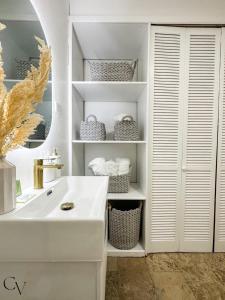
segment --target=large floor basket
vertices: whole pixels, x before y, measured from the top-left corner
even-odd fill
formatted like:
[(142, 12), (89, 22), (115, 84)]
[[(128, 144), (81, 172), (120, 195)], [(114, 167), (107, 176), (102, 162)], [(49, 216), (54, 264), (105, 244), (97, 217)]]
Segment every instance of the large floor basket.
[(142, 208), (142, 202), (133, 200), (131, 201), (120, 201), (111, 201), (109, 204), (109, 241), (114, 247), (119, 249), (126, 250), (133, 248), (137, 245), (140, 237), (141, 218)]

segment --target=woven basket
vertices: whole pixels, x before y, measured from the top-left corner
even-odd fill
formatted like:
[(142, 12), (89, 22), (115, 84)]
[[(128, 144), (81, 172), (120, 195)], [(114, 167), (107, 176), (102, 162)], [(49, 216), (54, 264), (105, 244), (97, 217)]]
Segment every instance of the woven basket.
[(108, 192), (111, 193), (127, 193), (129, 190), (129, 186), (130, 176), (128, 175), (120, 175), (118, 176), (111, 176), (109, 177), (109, 181)]
[[(83, 140), (105, 140), (106, 138), (106, 132), (104, 123), (98, 122), (96, 116), (94, 115), (89, 115), (86, 119), (86, 121), (82, 121), (81, 123), (80, 130), (80, 139)], [(94, 119), (94, 121), (90, 121), (90, 117)]]
[(17, 59), (15, 60), (16, 62), (16, 78), (19, 79), (24, 79), (27, 75), (28, 70), (30, 70), (31, 64), (32, 63), (28, 60)]
[(94, 81), (132, 81), (137, 61), (127, 62), (129, 61), (121, 61), (93, 60), (88, 60), (88, 63), (90, 68), (91, 80)]
[[(27, 72), (30, 71), (32, 65), (37, 68), (39, 65), (39, 58), (33, 57), (29, 57), (29, 59), (15, 59), (16, 63), (16, 78), (19, 79), (25, 79), (27, 75)], [(50, 71), (49, 78), (51, 78), (51, 69)]]
[(114, 128), (114, 139), (117, 140), (133, 141), (139, 139), (139, 134), (136, 122), (134, 121), (132, 116), (126, 115), (128, 116), (124, 116), (121, 121), (116, 122)]
[(111, 244), (115, 247), (119, 249), (125, 250), (130, 249), (136, 246), (139, 240), (140, 236), (141, 215), (142, 207), (142, 201), (137, 201), (131, 200), (133, 201), (116, 201), (109, 203), (109, 240)]
[(41, 123), (40, 123), (35, 130), (35, 133), (30, 136), (29, 139), (40, 140), (45, 140), (46, 136), (45, 130), (46, 130), (45, 124)]

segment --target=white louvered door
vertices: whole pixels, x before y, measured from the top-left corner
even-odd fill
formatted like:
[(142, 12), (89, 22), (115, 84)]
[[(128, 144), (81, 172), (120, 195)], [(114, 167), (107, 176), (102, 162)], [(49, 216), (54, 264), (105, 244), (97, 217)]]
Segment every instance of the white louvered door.
[(150, 195), (150, 229), (149, 252), (168, 251), (211, 251), (213, 240), (214, 199), (215, 191), (215, 179), (217, 132), (219, 64), (220, 46), (220, 29), (209, 29), (153, 26), (151, 34), (151, 58), (153, 62), (151, 66), (151, 105), (150, 142), (151, 146)]
[(181, 177), (181, 136), (182, 132), (181, 127), (181, 104), (180, 100), (182, 97), (182, 57), (181, 57), (183, 41), (182, 31), (180, 28), (158, 27), (152, 27), (151, 36), (151, 58), (153, 62), (151, 69), (151, 117), (150, 131), (151, 133), (151, 164), (150, 187), (151, 198), (150, 207), (150, 243), (149, 248), (150, 252), (167, 251), (177, 251), (179, 243), (178, 232), (178, 224), (177, 220), (180, 195)]
[(225, 30), (223, 27), (222, 31), (221, 44), (221, 57), (220, 80), (220, 87), (219, 110), (219, 119), (218, 142), (218, 150), (217, 173), (217, 182), (216, 189), (217, 190), (216, 197), (216, 211), (215, 234), (215, 252), (225, 252)]
[(180, 251), (198, 251), (209, 252), (213, 250), (214, 210), (215, 190), (216, 155), (217, 149), (218, 100), (219, 90), (220, 43), (221, 29), (208, 29), (193, 28), (186, 30), (186, 51), (185, 58), (186, 82), (184, 103), (183, 110), (183, 148), (182, 171), (182, 192), (181, 196), (182, 200), (182, 216), (180, 238)]

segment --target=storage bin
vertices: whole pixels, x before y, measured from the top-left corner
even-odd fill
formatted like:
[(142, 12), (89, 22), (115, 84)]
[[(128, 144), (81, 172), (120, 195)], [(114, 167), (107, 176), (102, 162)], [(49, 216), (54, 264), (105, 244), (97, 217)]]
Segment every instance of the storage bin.
[(36, 67), (38, 67), (39, 62), (39, 58), (29, 57), (31, 58), (25, 59), (15, 59), (16, 63), (16, 75), (17, 79), (22, 79), (26, 78), (27, 74), (27, 73), (31, 68), (32, 64), (33, 65)]
[(134, 141), (139, 139), (139, 133), (137, 125), (132, 116), (126, 115), (128, 116), (124, 116), (121, 121), (117, 121), (115, 124), (114, 129), (114, 138), (115, 140)]
[(111, 193), (127, 193), (129, 190), (129, 186), (130, 176), (128, 175), (120, 175), (118, 176), (111, 176), (109, 177), (109, 181), (108, 192)]
[[(94, 115), (89, 115), (86, 119), (86, 121), (82, 121), (81, 123), (80, 130), (80, 139), (83, 140), (105, 140), (106, 138), (106, 132), (104, 123), (98, 122), (96, 116)], [(90, 120), (91, 118), (95, 119), (91, 121)]]
[(40, 123), (35, 130), (35, 133), (30, 136), (29, 139), (32, 140), (45, 140), (46, 137), (45, 130), (46, 129), (45, 124), (41, 123)]
[(119, 249), (126, 250), (133, 248), (137, 245), (140, 237), (141, 216), (142, 208), (142, 201), (131, 200), (129, 201), (125, 200), (121, 201), (117, 200), (109, 202), (109, 241), (114, 247)]
[(91, 80), (94, 81), (132, 81), (134, 74), (137, 62), (138, 61), (131, 61), (133, 60), (128, 61), (114, 60), (88, 60), (88, 62), (90, 69)]

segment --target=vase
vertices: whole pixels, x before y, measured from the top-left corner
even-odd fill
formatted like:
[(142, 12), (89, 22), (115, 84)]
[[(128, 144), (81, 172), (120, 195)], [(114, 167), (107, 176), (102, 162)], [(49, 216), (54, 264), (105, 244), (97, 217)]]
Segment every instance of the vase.
[(16, 207), (16, 167), (12, 164), (8, 162), (5, 158), (0, 156), (0, 214), (4, 214), (9, 212), (15, 209)]

